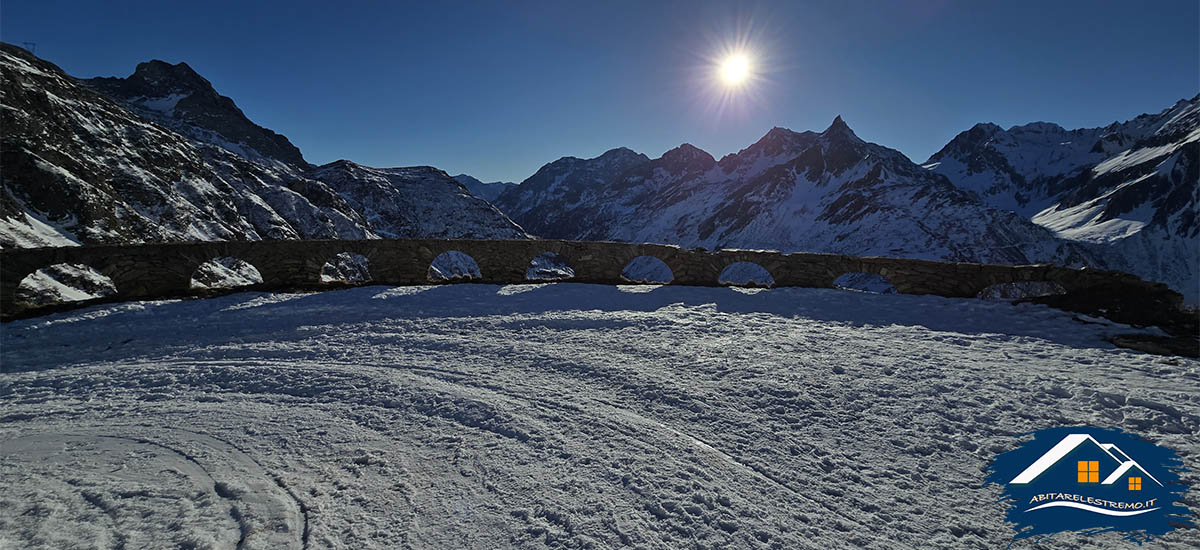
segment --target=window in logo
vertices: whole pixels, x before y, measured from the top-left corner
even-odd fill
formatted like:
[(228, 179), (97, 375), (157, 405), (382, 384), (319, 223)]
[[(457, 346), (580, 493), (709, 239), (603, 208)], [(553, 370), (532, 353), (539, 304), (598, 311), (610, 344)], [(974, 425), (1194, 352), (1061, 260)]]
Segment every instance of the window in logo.
[(1099, 461), (1078, 461), (1078, 483), (1099, 483)]
[(1128, 486), (1129, 490), (1141, 491), (1142, 487), (1142, 477), (1130, 477), (1128, 480)]

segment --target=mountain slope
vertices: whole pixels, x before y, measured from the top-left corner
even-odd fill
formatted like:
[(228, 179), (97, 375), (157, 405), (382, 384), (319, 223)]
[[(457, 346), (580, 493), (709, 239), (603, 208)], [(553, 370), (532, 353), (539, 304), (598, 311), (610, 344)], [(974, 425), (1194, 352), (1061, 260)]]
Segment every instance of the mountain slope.
[(1004, 129), (992, 124), (981, 124), (959, 135), (925, 163), (926, 168), (948, 177), (953, 183), (993, 206), (1014, 210), (1063, 239), (1076, 242), (1102, 259), (1107, 266), (1170, 284), (1194, 304), (1200, 291), (1200, 212), (1197, 207), (1200, 172), (1200, 95), (1154, 114), (1100, 128), (1066, 130), (1056, 125), (1042, 122)]
[[(0, 120), (5, 128), (0, 146), (3, 192), (0, 196), (0, 245), (8, 247), (199, 240), (354, 238), (409, 236), (527, 238), (527, 234), (487, 202), (473, 196), (444, 172), (432, 168), (339, 170), (328, 167), (311, 168), (287, 140), (246, 120), (231, 100), (218, 96), (208, 83), (183, 65), (142, 64), (131, 79), (92, 80), (86, 87), (54, 66), (14, 46), (0, 43)], [(147, 107), (147, 99), (182, 95), (181, 89), (190, 93), (162, 112)], [(97, 89), (116, 89), (117, 98), (105, 97)], [(246, 147), (230, 145), (235, 139)]]
[(502, 193), (518, 184), (510, 182), (483, 182), (478, 179), (466, 174), (460, 174), (452, 177), (458, 182), (464, 186), (471, 194), (481, 198), (490, 202), (494, 202)]
[(517, 187), (508, 190), (499, 196), (495, 202), (503, 211), (533, 234), (549, 238), (597, 239), (604, 235), (592, 233), (591, 221), (593, 210), (608, 208), (612, 198), (607, 191), (626, 170), (649, 161), (648, 157), (625, 148), (617, 148), (592, 159), (564, 157), (544, 166)]
[(652, 161), (622, 148), (590, 160), (565, 158), (545, 166), (534, 176), (499, 197), (497, 204), (516, 221), (540, 236), (677, 243), (686, 246), (760, 248), (1004, 263), (1054, 262), (1076, 265), (1089, 261), (1084, 253), (1055, 239), (1051, 233), (1010, 212), (988, 208), (938, 174), (919, 167), (897, 151), (863, 141), (838, 117), (825, 132), (796, 132), (776, 127), (752, 146), (718, 160), (687, 143)]
[(156, 59), (138, 65), (134, 73), (126, 78), (103, 77), (84, 80), (80, 82), (112, 98), (119, 100), (139, 113), (167, 124), (191, 137), (215, 143), (231, 150), (250, 152), (252, 157), (274, 159), (296, 168), (304, 169), (309, 167), (299, 150), (285, 137), (250, 121), (229, 97), (218, 94), (209, 82), (184, 63), (170, 64)]
[(314, 169), (306, 173), (308, 177), (331, 186), (343, 197), (353, 210), (363, 215), (378, 236), (384, 238), (440, 238), (519, 239), (529, 237), (489, 202), (470, 193), (464, 186), (441, 170), (427, 166), (396, 168), (370, 168), (343, 159)]

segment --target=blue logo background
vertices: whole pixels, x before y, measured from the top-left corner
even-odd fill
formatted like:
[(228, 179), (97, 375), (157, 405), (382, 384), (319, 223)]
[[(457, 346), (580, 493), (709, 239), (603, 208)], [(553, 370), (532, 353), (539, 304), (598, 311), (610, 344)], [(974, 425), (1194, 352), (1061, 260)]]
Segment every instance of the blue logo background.
[[(1178, 502), (1188, 487), (1178, 480), (1184, 466), (1174, 451), (1137, 438), (1116, 428), (1062, 427), (1033, 432), (1034, 439), (1013, 450), (996, 456), (985, 482), (1003, 485), (1006, 491), (1001, 499), (1009, 501), (1008, 520), (1016, 525), (1016, 538), (1043, 536), (1062, 531), (1083, 531), (1089, 533), (1120, 531), (1130, 540), (1138, 542), (1162, 535), (1176, 528), (1192, 525), (1191, 512)], [(1099, 471), (1089, 476), (1081, 462), (1099, 467)], [(1117, 478), (1108, 484), (1103, 483), (1110, 475)], [(1023, 476), (1023, 483), (1012, 483), (1019, 476)], [(1141, 480), (1135, 491), (1133, 480)], [(1137, 465), (1122, 465), (1133, 460)]]

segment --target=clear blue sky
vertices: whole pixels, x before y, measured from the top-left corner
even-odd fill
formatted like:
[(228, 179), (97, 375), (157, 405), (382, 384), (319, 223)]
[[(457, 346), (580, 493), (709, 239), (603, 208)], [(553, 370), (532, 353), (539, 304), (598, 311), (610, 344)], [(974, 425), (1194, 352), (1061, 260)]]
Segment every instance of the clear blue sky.
[[(1196, 0), (1139, 2), (997, 1), (787, 1), (757, 4), (658, 1), (440, 2), (229, 2), (4, 0), (0, 7), (0, 39), (12, 43), (37, 42), (37, 54), (78, 77), (130, 75), (137, 63), (151, 58), (189, 63), (258, 123), (288, 136), (314, 164), (346, 158), (372, 166), (430, 165), (484, 179), (521, 181), (543, 164), (563, 156), (590, 157), (620, 145), (654, 156), (687, 141), (720, 157), (750, 144), (774, 126), (821, 130), (840, 113), (862, 138), (899, 149), (918, 163), (975, 122), (988, 121), (1006, 126), (1044, 119), (1072, 128), (1101, 125), (1161, 109), (1200, 91), (1200, 9)], [(755, 54), (759, 79), (718, 103), (712, 58), (741, 38)]]

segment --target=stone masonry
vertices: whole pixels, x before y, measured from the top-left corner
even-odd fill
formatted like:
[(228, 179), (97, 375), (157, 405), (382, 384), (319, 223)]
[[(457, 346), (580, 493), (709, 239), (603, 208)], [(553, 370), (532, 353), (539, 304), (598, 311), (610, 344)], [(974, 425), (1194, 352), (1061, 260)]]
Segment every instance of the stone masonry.
[(1145, 282), (1135, 276), (1119, 272), (1040, 265), (1012, 266), (808, 253), (782, 253), (771, 251), (686, 249), (671, 245), (547, 240), (475, 240), (387, 239), (383, 240), (237, 241), (18, 249), (0, 250), (0, 314), (9, 319), (26, 308), (14, 298), (22, 279), (39, 269), (62, 263), (88, 265), (112, 280), (117, 290), (116, 300), (150, 299), (195, 294), (189, 283), (199, 265), (216, 257), (234, 257), (253, 265), (264, 279), (259, 288), (270, 289), (322, 286), (320, 275), (324, 264), (342, 251), (366, 256), (372, 280), (360, 284), (407, 285), (437, 283), (429, 279), (429, 266), (438, 255), (454, 249), (474, 258), (483, 276), (469, 282), (501, 284), (527, 283), (526, 273), (532, 259), (545, 252), (558, 253), (575, 272), (572, 282), (603, 284), (628, 284), (621, 274), (624, 267), (637, 256), (660, 258), (672, 271), (675, 285), (716, 286), (722, 269), (736, 262), (754, 262), (772, 274), (775, 286), (830, 288), (841, 274), (861, 272), (882, 275), (901, 293), (937, 295), (947, 297), (974, 297), (989, 285), (1042, 280), (1059, 284), (1069, 293), (1094, 288), (1116, 289), (1126, 296), (1147, 295), (1179, 304), (1180, 296), (1161, 283)]

